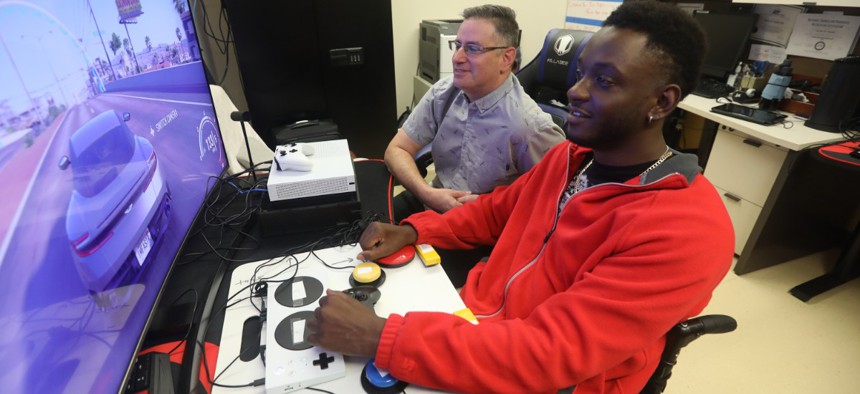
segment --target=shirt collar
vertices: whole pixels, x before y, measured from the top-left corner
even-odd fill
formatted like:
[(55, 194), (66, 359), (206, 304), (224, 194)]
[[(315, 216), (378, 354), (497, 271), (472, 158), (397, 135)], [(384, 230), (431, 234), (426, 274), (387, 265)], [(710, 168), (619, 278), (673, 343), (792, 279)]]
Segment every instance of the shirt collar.
[(473, 102), (478, 109), (483, 112), (491, 108), (505, 96), (514, 86), (513, 75), (511, 72), (502, 84), (493, 91), (486, 95), (474, 101)]

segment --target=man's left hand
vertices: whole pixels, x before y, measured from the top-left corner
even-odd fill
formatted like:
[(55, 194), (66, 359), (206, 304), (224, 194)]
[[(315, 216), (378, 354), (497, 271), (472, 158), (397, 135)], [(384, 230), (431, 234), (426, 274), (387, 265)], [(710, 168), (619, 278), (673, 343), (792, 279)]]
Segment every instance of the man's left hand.
[(314, 311), (315, 319), (308, 320), (307, 325), (311, 333), (307, 338), (309, 342), (327, 349), (348, 355), (374, 357), (386, 319), (376, 316), (374, 312), (350, 296), (340, 291), (327, 290), (326, 295), (319, 300), (320, 306)]
[(469, 194), (458, 198), (457, 197), (457, 201), (463, 204), (477, 200), (479, 196), (479, 194)]

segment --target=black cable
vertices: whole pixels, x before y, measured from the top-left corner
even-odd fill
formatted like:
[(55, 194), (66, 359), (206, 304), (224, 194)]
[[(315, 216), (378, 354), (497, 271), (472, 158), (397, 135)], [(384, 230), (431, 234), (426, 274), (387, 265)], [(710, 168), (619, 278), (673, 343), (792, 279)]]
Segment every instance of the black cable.
[(264, 378), (258, 379), (249, 383), (237, 385), (230, 385), (218, 383), (216, 382), (217, 378), (238, 360), (242, 352), (240, 351), (238, 355), (229, 363), (227, 367), (213, 379), (211, 376), (205, 350), (205, 345), (197, 341), (194, 342), (203, 349), (202, 357), (204, 365), (204, 372), (205, 372), (207, 381), (213, 386), (228, 388), (236, 388), (253, 387), (258, 386), (264, 383)]
[[(253, 291), (251, 296), (234, 300), (247, 289), (257, 286), (260, 282), (273, 283), (280, 283), (292, 280), (296, 277), (300, 264), (305, 263), (312, 255), (326, 266), (335, 269), (355, 268), (351, 266), (345, 267), (337, 267), (326, 262), (315, 253), (319, 248), (333, 242), (341, 241), (340, 245), (355, 243), (363, 230), (371, 221), (380, 221), (384, 218), (382, 214), (370, 213), (367, 217), (353, 222), (349, 227), (339, 229), (329, 236), (323, 237), (318, 240), (287, 249), (282, 257), (271, 259), (258, 265), (253, 271), (248, 285), (244, 286), (228, 297), (222, 305), (214, 310), (210, 317), (209, 322), (215, 316), (240, 303), (249, 300), (252, 306), (263, 314), (266, 307), (258, 307), (253, 300)], [(239, 355), (237, 355), (213, 380), (208, 371), (208, 362), (204, 348), (203, 360), (207, 375), (207, 379), (214, 385), (227, 388), (250, 387), (260, 380), (248, 384), (235, 386), (218, 384), (217, 379), (232, 366), (247, 349), (240, 349)], [(264, 278), (258, 277), (261, 270), (284, 262), (287, 263), (283, 269)], [(296, 269), (286, 279), (274, 279), (291, 269)], [(302, 258), (296, 257), (296, 253), (308, 253)], [(208, 323), (205, 328), (204, 337), (209, 328)]]
[[(194, 296), (194, 307), (191, 314), (193, 320), (196, 315), (199, 304), (199, 294), (195, 288), (189, 288), (182, 293), (178, 296), (168, 305), (168, 309), (172, 306), (176, 304), (181, 298), (190, 292), (193, 292)], [(192, 332), (193, 322), (189, 322), (188, 328), (182, 338), (170, 351), (166, 352), (166, 354), (170, 355), (186, 342)]]
[(853, 142), (860, 140), (860, 117), (855, 117), (840, 122), (838, 127), (840, 132), (844, 138), (848, 141)]
[(860, 141), (860, 117), (856, 117), (840, 122), (838, 126), (838, 130), (844, 139), (839, 141), (834, 142), (822, 143), (811, 145), (802, 150), (810, 150), (819, 149), (823, 147), (842, 144), (849, 142), (855, 142)]
[[(232, 31), (228, 29), (228, 40), (225, 46), (225, 61), (224, 70), (218, 85), (222, 85), (225, 80), (226, 80), (228, 73), (230, 65), (230, 56), (229, 45), (232, 40)], [(228, 25), (229, 27), (229, 22)]]
[[(236, 357), (213, 379), (209, 371), (209, 365), (205, 345), (198, 340), (195, 340), (195, 344), (202, 349), (201, 354), (207, 381), (214, 386), (229, 388), (237, 388), (258, 386), (257, 382), (265, 381), (260, 379), (250, 383), (239, 385), (225, 385), (217, 383), (216, 380), (233, 365), (248, 348), (240, 349)], [(209, 320), (211, 323), (212, 316), (215, 316), (234, 304), (228, 304), (232, 298), (240, 294), (252, 285), (249, 284), (238, 291), (234, 295), (229, 297), (223, 306), (211, 314)], [(209, 326), (208, 321), (204, 329), (204, 339), (208, 334)], [(244, 301), (244, 299), (237, 301), (238, 302)]]
[(221, 5), (218, 17), (218, 29), (220, 37), (216, 36), (212, 24), (209, 19), (209, 14), (205, 6), (204, 2), (200, 2), (200, 8), (202, 12), (203, 20), (203, 32), (205, 36), (211, 39), (217, 49), (225, 58), (224, 70), (219, 81), (212, 81), (218, 85), (222, 85), (226, 79), (230, 66), (230, 44), (234, 43), (232, 35), (232, 31), (226, 11), (225, 6)]
[[(244, 228), (261, 208), (265, 187), (263, 179), (252, 182), (242, 176), (265, 166), (271, 167), (271, 161), (260, 163), (240, 173), (223, 177), (210, 177), (206, 185), (207, 198), (204, 202), (202, 226), (189, 236), (202, 236), (209, 250), (185, 253), (182, 260), (177, 264), (186, 264), (196, 261), (204, 256), (215, 255), (223, 262), (243, 263), (257, 261), (258, 259), (234, 259), (227, 255), (231, 252), (253, 249), (247, 248), (223, 247), (228, 232), (233, 232), (251, 239), (259, 245), (260, 241), (245, 232)], [(327, 266), (337, 269), (352, 268), (350, 267), (335, 267), (322, 260), (313, 252), (322, 247), (357, 243), (361, 233), (371, 221), (382, 221), (384, 215), (368, 212), (365, 218), (353, 222), (348, 226), (340, 226), (333, 229), (333, 233), (315, 241), (289, 248), (281, 253), (282, 257), (270, 260), (256, 267), (248, 284), (231, 295), (204, 320), (198, 324), (205, 325), (202, 338), (206, 338), (213, 318), (232, 306), (249, 299), (254, 308), (263, 313), (265, 306), (261, 308), (254, 303), (253, 296), (234, 300), (248, 288), (256, 285), (261, 281), (282, 282), (293, 279), (298, 272), (299, 265), (307, 260), (313, 255)], [(203, 349), (202, 356), (207, 378), (212, 384), (221, 387), (247, 387), (263, 384), (264, 378), (244, 385), (223, 385), (216, 382), (219, 376), (235, 363), (235, 358), (213, 380), (209, 371), (205, 347), (198, 338), (194, 343)], [(274, 278), (293, 268), (296, 270), (286, 280), (256, 279), (261, 269), (283, 262), (287, 263), (281, 271), (268, 277)], [(238, 213), (230, 214), (226, 210), (241, 200), (242, 208)], [(309, 251), (301, 260), (295, 254), (304, 251)], [(212, 239), (207, 233), (211, 231), (217, 232)], [(247, 350), (243, 349), (238, 354), (242, 354)]]
[[(213, 255), (222, 260), (235, 263), (253, 262), (257, 259), (234, 259), (228, 256), (229, 252), (253, 250), (257, 246), (250, 246), (245, 248), (223, 247), (224, 239), (230, 232), (252, 240), (257, 245), (261, 244), (260, 240), (245, 232), (244, 228), (262, 208), (264, 185), (265, 181), (261, 179), (253, 183), (244, 178), (234, 175), (221, 178), (214, 175), (206, 185), (208, 198), (204, 203), (202, 227), (194, 232), (193, 236), (202, 236), (207, 248), (206, 250), (187, 252), (178, 264), (183, 265), (194, 262), (205, 256)], [(318, 243), (304, 245), (312, 249), (327, 244), (332, 245), (355, 244), (369, 221), (381, 221), (384, 215), (368, 212), (367, 218), (354, 222), (348, 227), (338, 227), (334, 235), (320, 239)], [(242, 200), (242, 208), (239, 212), (231, 214), (225, 213), (227, 209), (236, 205), (238, 200)], [(257, 167), (270, 166), (270, 162), (265, 162), (243, 172), (257, 171)], [(213, 238), (206, 234), (212, 231), (217, 232)], [(285, 251), (284, 255), (292, 254), (292, 251)], [(229, 188), (229, 192), (224, 192), (225, 188)]]
[[(312, 255), (322, 262), (323, 265), (331, 269), (339, 270), (346, 269), (353, 269), (357, 266), (353, 265), (343, 266), (340, 267), (329, 264), (316, 254), (316, 251), (312, 251), (311, 254)], [(354, 260), (351, 259), (346, 262), (350, 262)]]
[[(237, 388), (258, 386), (264, 382), (264, 379), (258, 379), (253, 382), (240, 385), (226, 385), (217, 383), (217, 379), (231, 367), (240, 357), (249, 348), (241, 349), (236, 357), (217, 375), (213, 379), (209, 371), (208, 361), (204, 346), (197, 340), (196, 343), (203, 348), (202, 357), (207, 380), (214, 386), (229, 388)], [(246, 290), (257, 284), (255, 280), (237, 291), (232, 295), (228, 296), (223, 305), (215, 310), (210, 316), (210, 322), (212, 317), (224, 312), (230, 307), (249, 299), (253, 299), (253, 296), (239, 299), (232, 303), (229, 302), (241, 294)], [(204, 337), (207, 335), (209, 327), (208, 323), (204, 329)], [(252, 305), (254, 305), (252, 300)]]
[[(259, 385), (261, 381), (260, 379), (250, 383), (242, 385), (225, 385), (219, 384), (215, 381), (234, 364), (240, 355), (244, 353), (247, 349), (240, 349), (239, 355), (224, 368), (214, 380), (209, 372), (208, 360), (204, 345), (197, 341), (194, 342), (203, 349), (202, 354), (202, 361), (203, 361), (207, 379), (212, 385), (216, 385), (220, 387), (230, 388), (251, 387)], [(233, 295), (229, 295), (222, 305), (214, 310), (211, 314), (204, 328), (204, 338), (208, 335), (208, 331), (210, 327), (209, 322), (211, 322), (212, 318), (223, 312), (228, 308), (251, 297), (240, 299), (232, 303), (231, 301), (256, 283), (249, 283), (249, 284), (236, 291)]]
[[(262, 242), (243, 230), (259, 210), (262, 202), (262, 193), (248, 191), (258, 189), (259, 183), (248, 183), (241, 178), (234, 176), (222, 178), (212, 175), (206, 185), (207, 200), (203, 203), (201, 227), (188, 236), (201, 236), (208, 249), (201, 251), (190, 251), (185, 253), (178, 265), (185, 265), (196, 261), (205, 256), (214, 255), (224, 261), (236, 261), (228, 256), (232, 252), (253, 250)], [(255, 245), (242, 248), (223, 246), (229, 233), (253, 241)], [(235, 206), (238, 199), (244, 199), (240, 212), (232, 214), (225, 213), (228, 208)], [(230, 187), (226, 193), (224, 187)], [(211, 237), (210, 232), (217, 232)]]
[(325, 390), (314, 387), (306, 387), (306, 389), (315, 391), (330, 394), (335, 394), (335, 393)]

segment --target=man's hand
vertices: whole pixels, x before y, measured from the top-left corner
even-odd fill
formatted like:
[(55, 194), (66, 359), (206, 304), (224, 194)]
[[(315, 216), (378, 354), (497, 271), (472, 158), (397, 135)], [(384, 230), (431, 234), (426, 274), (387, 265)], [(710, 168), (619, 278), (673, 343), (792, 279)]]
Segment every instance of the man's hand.
[(472, 192), (448, 189), (427, 187), (421, 194), (419, 198), (426, 206), (440, 213), (444, 213), (453, 208), (463, 205), (460, 199), (470, 196)]
[(416, 242), (417, 238), (417, 232), (413, 227), (408, 225), (400, 226), (377, 222), (372, 222), (364, 231), (359, 239), (359, 243), (363, 251), (357, 255), (357, 259), (364, 261), (372, 261), (389, 255), (399, 250), (405, 246)]
[(319, 300), (320, 305), (314, 312), (315, 319), (308, 320), (307, 326), (310, 331), (307, 340), (312, 344), (347, 355), (374, 357), (386, 319), (380, 318), (371, 310), (352, 297), (340, 291), (327, 290), (326, 295)]
[(461, 204), (466, 204), (467, 202), (471, 202), (476, 200), (479, 196), (478, 194), (469, 194), (464, 196), (457, 199)]

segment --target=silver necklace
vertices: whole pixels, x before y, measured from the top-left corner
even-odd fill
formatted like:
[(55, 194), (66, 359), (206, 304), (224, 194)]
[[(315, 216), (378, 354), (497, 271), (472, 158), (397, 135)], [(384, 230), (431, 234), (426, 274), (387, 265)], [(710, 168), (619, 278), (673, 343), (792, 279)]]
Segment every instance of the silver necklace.
[[(578, 172), (575, 178), (574, 185), (573, 193), (571, 194), (576, 194), (583, 190), (587, 188), (587, 177), (583, 179), (583, 175), (587, 169), (591, 166), (594, 161), (593, 156), (588, 163)], [(667, 145), (665, 152), (659, 157), (657, 161), (642, 172), (639, 177), (646, 175), (646, 174), (659, 166), (673, 154)]]
[(573, 193), (571, 194), (576, 194), (588, 187), (587, 186), (587, 179), (582, 178), (582, 176), (585, 172), (593, 163), (594, 159), (592, 158), (577, 174), (575, 178)]

